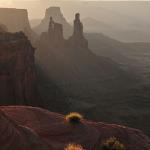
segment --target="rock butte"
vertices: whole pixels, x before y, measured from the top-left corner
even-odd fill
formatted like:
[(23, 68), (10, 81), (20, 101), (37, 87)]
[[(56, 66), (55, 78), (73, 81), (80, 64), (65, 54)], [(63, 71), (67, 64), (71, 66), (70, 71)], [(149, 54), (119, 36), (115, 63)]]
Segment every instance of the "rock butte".
[[(53, 113), (43, 109), (39, 108), (30, 107), (22, 106), (2, 106), (0, 107), (1, 113), (0, 111), (1, 116), (5, 114), (6, 118), (8, 118), (12, 120), (12, 122), (16, 122), (16, 128), (17, 130), (19, 125), (20, 126), (26, 127), (31, 130), (36, 135), (40, 137), (41, 141), (44, 141), (46, 147), (47, 144), (52, 150), (58, 150), (62, 149), (69, 143), (75, 143), (80, 144), (87, 150), (98, 150), (100, 142), (105, 139), (114, 136), (120, 139), (121, 142), (125, 144), (126, 148), (129, 150), (150, 150), (150, 139), (140, 131), (139, 130), (113, 124), (108, 124), (100, 122), (97, 123), (92, 121), (82, 120), (82, 123), (77, 125), (72, 125), (66, 122), (63, 115), (57, 114), (58, 113)], [(7, 141), (9, 136), (10, 139), (12, 132), (7, 131), (9, 132), (6, 133), (11, 135), (7, 136), (3, 138), (9, 144), (11, 143)], [(8, 128), (12, 130), (13, 125), (11, 123)], [(1, 119), (1, 123), (0, 126), (5, 121)], [(20, 133), (21, 138), (24, 136), (23, 133)], [(0, 149), (5, 150), (5, 148)], [(1, 130), (4, 128), (0, 128)], [(16, 149), (14, 150), (18, 150), (20, 149)]]
[(23, 32), (26, 34), (32, 43), (33, 44), (36, 39), (36, 35), (32, 30), (29, 22), (28, 13), (26, 9), (22, 9), (10, 8), (0, 8), (0, 24), (2, 24), (6, 26), (8, 30), (8, 31), (13, 33), (22, 31)]

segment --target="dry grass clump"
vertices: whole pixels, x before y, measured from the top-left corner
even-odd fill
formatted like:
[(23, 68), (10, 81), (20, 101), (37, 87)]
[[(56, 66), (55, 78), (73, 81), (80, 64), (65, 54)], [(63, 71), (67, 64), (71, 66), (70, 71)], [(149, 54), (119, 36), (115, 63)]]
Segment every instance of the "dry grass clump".
[(65, 118), (67, 122), (71, 123), (72, 124), (77, 124), (81, 123), (81, 121), (83, 118), (84, 117), (80, 114), (76, 112), (71, 112), (73, 113), (69, 113), (68, 116), (67, 114)]
[(112, 137), (108, 139), (101, 144), (101, 150), (126, 150), (125, 146), (119, 141), (116, 139), (118, 138)]
[(77, 144), (68, 144), (65, 149), (66, 150), (84, 150), (81, 145)]

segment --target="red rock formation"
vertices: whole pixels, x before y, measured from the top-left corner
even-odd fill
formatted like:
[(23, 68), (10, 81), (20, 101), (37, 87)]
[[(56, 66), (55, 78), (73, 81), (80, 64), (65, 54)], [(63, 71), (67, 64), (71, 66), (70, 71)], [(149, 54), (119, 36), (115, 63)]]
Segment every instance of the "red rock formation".
[(0, 140), (0, 149), (3, 150), (34, 150), (32, 149), (39, 150), (50, 150), (50, 147), (42, 141), (36, 133), (35, 133), (30, 129), (17, 124), (16, 122), (11, 119), (1, 111), (0, 112), (0, 135), (1, 133)]
[(37, 89), (36, 75), (34, 65), (34, 49), (27, 38), (24, 34), (20, 32), (21, 33), (13, 33), (15, 34), (9, 33), (1, 33), (0, 36), (0, 92), (0, 104), (24, 104), (37, 105), (38, 103), (39, 97)]
[(11, 119), (16, 121), (18, 123), (17, 124), (25, 126), (31, 129), (41, 137), (47, 144), (52, 146), (52, 149), (58, 150), (63, 149), (66, 145), (67, 144), (71, 142), (72, 143), (80, 144), (87, 150), (100, 150), (99, 146), (101, 141), (113, 136), (117, 137), (122, 143), (126, 146), (127, 150), (150, 150), (150, 138), (145, 135), (140, 131), (139, 130), (126, 127), (113, 124), (109, 124), (98, 122), (100, 123), (97, 123), (85, 120), (82, 120), (82, 123), (77, 125), (72, 125), (66, 122), (63, 115), (61, 115), (54, 113), (49, 112), (49, 111), (38, 108), (28, 107), (23, 107), (25, 106), (19, 107), (12, 106), (8, 107), (0, 107), (0, 111), (1, 110), (7, 114)]

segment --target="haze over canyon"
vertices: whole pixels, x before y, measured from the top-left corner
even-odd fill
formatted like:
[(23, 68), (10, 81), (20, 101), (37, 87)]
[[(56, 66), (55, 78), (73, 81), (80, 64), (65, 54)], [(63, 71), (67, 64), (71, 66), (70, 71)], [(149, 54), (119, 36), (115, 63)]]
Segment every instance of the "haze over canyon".
[[(57, 2), (41, 1), (37, 2), (33, 1), (15, 1), (10, 4), (11, 8), (0, 8), (0, 110), (0, 133), (5, 132), (4, 138), (0, 138), (0, 145), (3, 150), (19, 150), (24, 144), (23, 150), (37, 149), (42, 150), (57, 150), (64, 149), (69, 142), (82, 145), (85, 150), (96, 150), (100, 149), (100, 142), (111, 137), (115, 137), (121, 141), (125, 146), (127, 150), (150, 150), (150, 119), (150, 74), (150, 29), (149, 12), (150, 2), (75, 2), (67, 1)], [(73, 125), (66, 120), (65, 114), (71, 112), (80, 112), (86, 119), (82, 119), (77, 124)], [(135, 9), (140, 9), (136, 14)], [(16, 142), (18, 138), (20, 142)]]

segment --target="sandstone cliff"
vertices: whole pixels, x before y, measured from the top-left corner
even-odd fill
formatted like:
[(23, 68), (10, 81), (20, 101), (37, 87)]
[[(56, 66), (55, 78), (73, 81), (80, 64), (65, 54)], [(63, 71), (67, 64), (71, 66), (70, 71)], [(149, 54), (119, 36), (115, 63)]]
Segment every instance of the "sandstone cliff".
[(64, 31), (64, 36), (67, 37), (71, 35), (72, 33), (72, 29), (71, 25), (67, 22), (62, 13), (59, 7), (51, 7), (47, 9), (46, 8), (45, 16), (44, 18), (38, 26), (34, 27), (34, 29), (33, 29), (36, 33), (41, 34), (43, 32), (47, 31), (49, 23), (49, 18), (52, 17), (56, 19), (54, 20), (58, 23), (61, 23), (63, 25)]
[[(66, 96), (63, 93), (55, 84), (55, 83), (48, 78), (46, 76), (43, 71), (44, 70), (41, 70), (37, 64), (35, 66), (34, 54), (35, 50), (32, 46), (30, 42), (23, 32), (14, 33), (2, 32), (0, 34), (0, 92), (0, 105), (11, 105), (9, 104), (16, 105), (14, 104), (19, 105), (25, 104), (23, 105), (41, 106), (50, 110), (63, 113), (67, 111), (70, 108), (68, 108)], [(64, 109), (64, 104), (65, 106), (66, 109)]]
[(34, 104), (38, 103), (39, 97), (37, 87), (37, 80), (35, 71), (34, 60), (34, 49), (27, 38), (22, 32), (18, 33), (10, 33), (6, 32), (8, 33), (1, 33), (0, 36), (0, 92), (0, 103), (3, 104)]
[[(114, 124), (110, 124), (99, 122), (98, 123), (90, 121), (84, 120), (82, 120), (81, 124), (79, 124), (73, 125), (68, 123), (65, 119), (63, 115), (58, 114), (49, 112), (49, 111), (38, 108), (28, 107), (13, 107), (9, 106), (11, 107), (0, 107), (0, 111), (1, 110), (12, 120), (17, 122), (17, 124), (22, 126), (27, 127), (30, 129), (42, 139), (45, 143), (45, 144), (49, 145), (51, 150), (57, 150), (64, 149), (64, 148), (68, 143), (72, 143), (81, 144), (85, 149), (86, 150), (100, 150), (99, 146), (102, 141), (113, 136), (119, 139), (125, 146), (127, 150), (150, 150), (150, 138), (145, 135), (139, 130), (127, 127)], [(10, 146), (10, 143), (8, 143), (8, 139), (12, 137), (11, 132), (7, 132), (8, 136), (4, 136), (5, 138), (4, 142), (7, 142), (8, 146)], [(1, 130), (0, 131), (4, 131), (5, 128), (0, 128)], [(2, 146), (2, 142), (1, 138), (0, 137), (0, 142)], [(23, 137), (23, 134), (20, 133), (20, 136)], [(13, 142), (11, 146), (15, 146)], [(6, 150), (2, 147), (1, 149), (2, 150)], [(14, 150), (18, 150), (20, 149), (16, 149)], [(44, 150), (46, 149), (41, 149)]]

